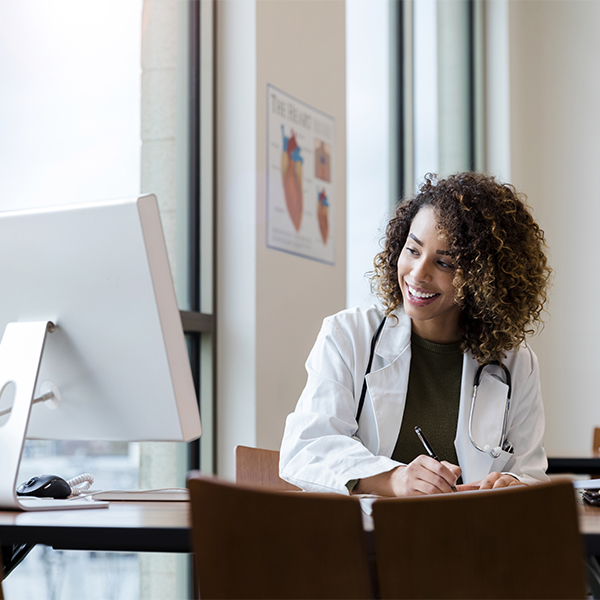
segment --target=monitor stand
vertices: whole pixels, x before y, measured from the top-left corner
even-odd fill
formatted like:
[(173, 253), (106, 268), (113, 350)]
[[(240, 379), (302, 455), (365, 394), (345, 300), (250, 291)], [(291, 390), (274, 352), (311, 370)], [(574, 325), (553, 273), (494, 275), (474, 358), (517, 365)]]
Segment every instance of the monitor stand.
[(85, 500), (26, 499), (22, 502), (16, 493), (17, 479), (41, 361), (47, 334), (55, 330), (54, 324), (47, 321), (41, 322), (9, 323), (6, 327), (0, 346), (0, 398), (13, 383), (16, 389), (13, 406), (7, 421), (0, 428), (0, 510), (45, 510), (106, 507), (109, 503)]

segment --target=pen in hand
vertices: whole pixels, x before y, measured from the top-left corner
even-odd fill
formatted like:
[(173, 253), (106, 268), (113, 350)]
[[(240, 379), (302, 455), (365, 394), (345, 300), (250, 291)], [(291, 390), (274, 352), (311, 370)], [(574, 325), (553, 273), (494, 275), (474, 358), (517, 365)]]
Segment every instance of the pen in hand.
[[(430, 457), (441, 463), (440, 459), (438, 457), (426, 439), (420, 427), (415, 426), (415, 431), (423, 445)], [(454, 485), (450, 485), (453, 492), (458, 491)]]

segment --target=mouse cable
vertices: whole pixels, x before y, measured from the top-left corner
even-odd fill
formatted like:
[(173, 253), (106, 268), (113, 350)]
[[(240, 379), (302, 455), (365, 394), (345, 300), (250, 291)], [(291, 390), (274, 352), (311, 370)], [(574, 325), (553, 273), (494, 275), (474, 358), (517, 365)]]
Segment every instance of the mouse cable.
[(85, 473), (67, 481), (67, 484), (71, 487), (72, 495), (77, 496), (83, 492), (89, 490), (92, 485), (94, 481), (94, 477), (90, 473)]

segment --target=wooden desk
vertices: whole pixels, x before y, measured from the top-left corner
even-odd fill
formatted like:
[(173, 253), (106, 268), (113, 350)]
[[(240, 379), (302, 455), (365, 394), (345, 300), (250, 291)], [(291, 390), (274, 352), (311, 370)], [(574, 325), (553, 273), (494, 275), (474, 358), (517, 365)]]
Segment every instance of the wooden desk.
[(0, 511), (0, 539), (3, 544), (21, 543), (46, 545), (63, 550), (148, 552), (191, 552), (191, 545), (189, 505), (185, 502), (111, 502), (109, 508), (98, 509), (28, 512), (18, 512)]
[[(109, 509), (36, 512), (0, 512), (0, 540), (6, 544), (17, 543), (42, 544), (65, 550), (148, 552), (168, 552), (191, 553), (191, 543), (189, 505), (184, 502), (111, 502)], [(593, 507), (579, 500), (580, 527), (588, 554), (600, 555), (600, 507)]]

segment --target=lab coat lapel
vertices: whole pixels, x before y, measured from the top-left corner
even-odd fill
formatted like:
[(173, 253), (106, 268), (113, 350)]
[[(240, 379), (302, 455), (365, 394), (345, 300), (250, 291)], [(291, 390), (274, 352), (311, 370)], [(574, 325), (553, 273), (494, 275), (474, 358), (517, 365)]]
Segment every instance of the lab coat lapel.
[(410, 345), (410, 333), (411, 329), (410, 320), (402, 310), (396, 313), (398, 322), (392, 317), (388, 317), (379, 341), (375, 349), (375, 354), (378, 358), (379, 368), (375, 362), (374, 369), (367, 377), (367, 384), (369, 393), (374, 410), (377, 429), (379, 446), (374, 453), (390, 457), (393, 451), (398, 437), (405, 406), (409, 375), (411, 354)]

